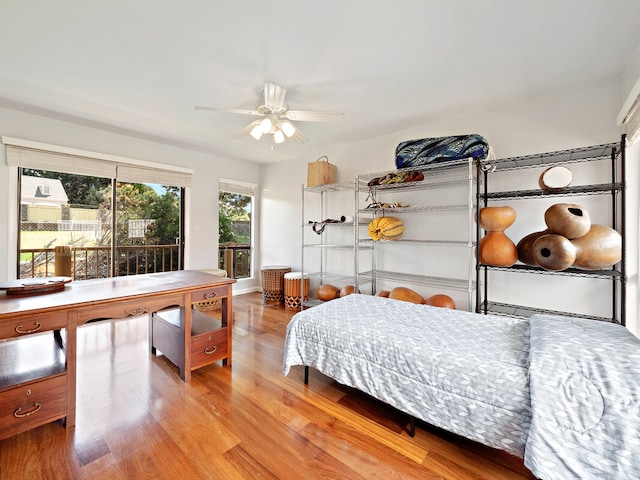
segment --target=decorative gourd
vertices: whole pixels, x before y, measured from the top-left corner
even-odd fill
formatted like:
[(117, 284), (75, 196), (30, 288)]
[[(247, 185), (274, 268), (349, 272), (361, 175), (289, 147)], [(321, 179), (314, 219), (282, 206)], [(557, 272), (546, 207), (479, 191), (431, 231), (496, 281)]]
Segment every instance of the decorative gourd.
[(481, 227), (486, 230), (486, 234), (480, 241), (478, 245), (479, 249), (479, 259), (482, 264), (509, 267), (516, 263), (518, 256), (516, 246), (513, 242), (503, 231), (515, 222), (516, 212), (511, 206), (494, 206), (481, 208), (478, 217), (478, 221)]
[(424, 303), (423, 297), (418, 293), (408, 288), (404, 287), (394, 287), (391, 291), (388, 298), (394, 299), (411, 302), (412, 303), (420, 304)]
[(533, 252), (533, 246), (535, 241), (539, 238), (544, 235), (552, 233), (547, 229), (547, 230), (536, 232), (531, 233), (522, 238), (516, 245), (518, 257), (519, 261), (526, 265), (533, 266), (539, 266), (535, 260)]
[(513, 224), (516, 218), (516, 210), (509, 206), (493, 206), (491, 207), (484, 207), (480, 209), (479, 223), (482, 228), (487, 231), (504, 231)]
[[(346, 285), (340, 290), (339, 295), (340, 297), (344, 297), (351, 294), (355, 293), (355, 287), (352, 285)], [(359, 290), (358, 293), (360, 293)]]
[(580, 269), (589, 270), (597, 270), (609, 268), (617, 263), (621, 260), (622, 252), (622, 237), (617, 231), (609, 227), (593, 223), (588, 233), (582, 237), (570, 240), (576, 249), (575, 267)]
[(560, 203), (551, 206), (545, 211), (544, 218), (549, 230), (555, 233), (563, 236), (571, 240), (586, 235), (591, 227), (591, 220), (589, 214), (582, 206), (576, 204)]
[(509, 267), (515, 264), (518, 259), (518, 253), (515, 244), (502, 231), (490, 231), (479, 241), (479, 259), (482, 264), (496, 266)]
[(368, 234), (374, 241), (383, 240), (396, 240), (402, 237), (404, 229), (403, 223), (399, 218), (393, 217), (388, 217), (378, 217), (373, 219), (368, 226)]
[(425, 304), (437, 307), (453, 309), (456, 309), (456, 305), (453, 299), (447, 295), (443, 294), (436, 294), (426, 299)]
[(340, 290), (336, 287), (332, 285), (328, 284), (322, 284), (318, 289), (317, 293), (317, 297), (319, 300), (326, 301), (332, 300), (338, 297)]
[(536, 263), (541, 267), (548, 270), (559, 271), (564, 270), (572, 266), (576, 258), (576, 247), (564, 236), (556, 234), (547, 234), (539, 237), (533, 244), (533, 256)]
[(539, 185), (542, 190), (559, 190), (568, 187), (571, 183), (573, 176), (571, 170), (563, 166), (552, 166), (543, 171), (539, 178)]

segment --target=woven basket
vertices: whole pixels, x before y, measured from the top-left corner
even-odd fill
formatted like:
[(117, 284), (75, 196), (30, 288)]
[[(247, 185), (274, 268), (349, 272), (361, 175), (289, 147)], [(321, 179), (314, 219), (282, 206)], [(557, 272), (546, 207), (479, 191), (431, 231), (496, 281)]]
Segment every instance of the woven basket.
[[(204, 312), (216, 310), (220, 309), (222, 304), (222, 299), (212, 299), (210, 300), (205, 300), (192, 303), (193, 309)], [(227, 277), (227, 272), (222, 269), (204, 269), (203, 272), (212, 274), (218, 276), (223, 277)]]
[(206, 300), (195, 302), (192, 305), (194, 310), (204, 312), (216, 310), (220, 309), (222, 304), (222, 299), (218, 299), (214, 300)]
[(268, 266), (261, 269), (261, 275), (263, 295), (263, 302), (269, 304), (279, 304), (284, 302), (284, 274), (291, 272), (291, 268), (282, 266)]

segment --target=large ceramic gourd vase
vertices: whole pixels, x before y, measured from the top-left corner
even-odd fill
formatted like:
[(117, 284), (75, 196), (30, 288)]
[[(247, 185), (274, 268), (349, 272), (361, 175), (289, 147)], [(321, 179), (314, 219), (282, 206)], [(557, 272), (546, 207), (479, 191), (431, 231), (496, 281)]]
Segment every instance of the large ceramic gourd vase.
[(589, 270), (597, 270), (609, 268), (621, 260), (622, 256), (622, 237), (617, 231), (604, 225), (592, 224), (588, 233), (582, 237), (570, 240), (576, 250), (575, 267), (580, 269)]
[(514, 243), (504, 232), (507, 228), (513, 224), (516, 218), (516, 212), (512, 207), (506, 206), (494, 206), (481, 208), (479, 212), (479, 224), (486, 232), (485, 236), (479, 242), (479, 262), (486, 265), (508, 267), (514, 265), (518, 258), (517, 248)]

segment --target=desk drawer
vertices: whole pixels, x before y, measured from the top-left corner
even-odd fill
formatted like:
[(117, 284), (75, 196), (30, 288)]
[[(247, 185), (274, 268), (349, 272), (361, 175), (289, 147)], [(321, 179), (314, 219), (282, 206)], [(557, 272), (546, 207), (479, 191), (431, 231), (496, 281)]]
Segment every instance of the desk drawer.
[(0, 392), (0, 439), (14, 435), (62, 418), (66, 417), (67, 375), (63, 374), (58, 376), (48, 378), (14, 387)]
[(214, 300), (220, 298), (227, 297), (230, 286), (226, 285), (215, 287), (192, 292), (191, 297), (192, 302), (197, 302), (205, 300)]
[(221, 359), (227, 358), (227, 327), (222, 328), (192, 337), (191, 342), (191, 370), (195, 369), (214, 362)]
[(105, 305), (96, 305), (90, 308), (84, 308), (78, 311), (78, 323), (82, 324), (92, 320), (103, 319), (119, 319), (151, 313), (173, 306), (178, 306), (184, 304), (184, 296), (179, 294), (173, 294), (171, 295), (158, 295), (151, 297), (125, 301), (120, 301)]
[(67, 324), (67, 316), (66, 312), (55, 312), (57, 313), (33, 314), (26, 315), (23, 317), (16, 317), (11, 320), (5, 320), (0, 326), (0, 338), (10, 338), (42, 332), (66, 328)]

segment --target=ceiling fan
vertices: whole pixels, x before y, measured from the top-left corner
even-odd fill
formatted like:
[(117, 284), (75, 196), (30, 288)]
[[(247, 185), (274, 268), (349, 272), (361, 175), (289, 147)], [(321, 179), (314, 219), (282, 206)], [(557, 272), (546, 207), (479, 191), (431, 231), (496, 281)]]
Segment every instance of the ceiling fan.
[(314, 111), (290, 110), (285, 102), (286, 88), (270, 82), (265, 81), (262, 97), (263, 102), (257, 106), (254, 110), (199, 106), (193, 107), (197, 110), (218, 111), (228, 113), (235, 113), (261, 117), (248, 125), (231, 138), (239, 138), (247, 134), (258, 140), (265, 134), (271, 134), (275, 143), (281, 143), (289, 138), (301, 144), (309, 141), (291, 121), (328, 122), (344, 121), (344, 113)]

